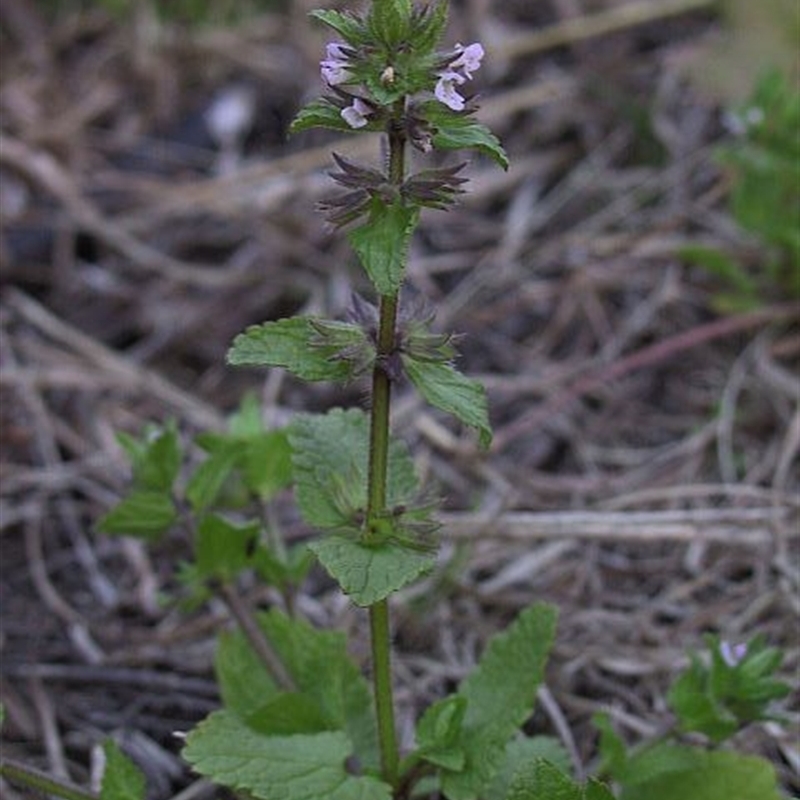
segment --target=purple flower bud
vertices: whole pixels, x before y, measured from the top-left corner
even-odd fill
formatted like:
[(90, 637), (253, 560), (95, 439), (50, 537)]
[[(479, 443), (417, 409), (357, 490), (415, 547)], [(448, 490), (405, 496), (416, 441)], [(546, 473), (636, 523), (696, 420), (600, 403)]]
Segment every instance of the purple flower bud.
[(729, 667), (734, 668), (743, 660), (747, 653), (747, 643), (741, 643), (733, 645), (727, 641), (721, 641), (719, 647), (720, 654), (723, 660)]

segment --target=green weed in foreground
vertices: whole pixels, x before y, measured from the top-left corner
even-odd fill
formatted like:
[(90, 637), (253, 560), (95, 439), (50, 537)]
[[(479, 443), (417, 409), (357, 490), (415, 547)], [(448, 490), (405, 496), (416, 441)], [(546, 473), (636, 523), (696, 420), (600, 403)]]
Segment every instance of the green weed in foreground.
[[(320, 65), (327, 91), (298, 114), (293, 131), (322, 126), (342, 131), (383, 133), (387, 157), (381, 169), (336, 156), (333, 178), (346, 191), (324, 204), (330, 221), (349, 228), (347, 236), (375, 290), (375, 304), (356, 296), (347, 321), (297, 317), (255, 325), (236, 338), (227, 358), (232, 365), (283, 367), (304, 380), (344, 382), (363, 377), (371, 382), (370, 411), (334, 409), (322, 415), (299, 414), (285, 430), (264, 430), (256, 402), (247, 398), (225, 433), (201, 434), (195, 443), (206, 455), (194, 469), (174, 425), (148, 429), (141, 438), (119, 437), (134, 469), (131, 491), (99, 524), (102, 531), (156, 540), (177, 526), (190, 534), (194, 558), (181, 569), (186, 601), (197, 603), (216, 593), (228, 606), (239, 628), (219, 636), (215, 665), (223, 704), (187, 735), (183, 755), (196, 772), (247, 797), (268, 800), (613, 800), (612, 790), (593, 778), (578, 783), (570, 774), (569, 759), (556, 740), (524, 734), (555, 634), (556, 610), (535, 603), (489, 642), (477, 667), (452, 694), (428, 707), (417, 722), (414, 746), (401, 752), (397, 739), (392, 691), (389, 596), (433, 570), (436, 564), (434, 505), (420, 486), (407, 448), (388, 429), (392, 386), (407, 378), (427, 401), (475, 430), (481, 447), (491, 440), (484, 387), (456, 371), (452, 337), (431, 331), (431, 314), (401, 297), (408, 247), (423, 207), (446, 209), (464, 189), (460, 166), (408, 171), (407, 151), (478, 150), (505, 168), (508, 159), (497, 139), (475, 117), (465, 91), (484, 54), (480, 43), (440, 50), (448, 9), (444, 0), (414, 8), (409, 0), (374, 0), (366, 14), (321, 10), (313, 15), (337, 34)], [(622, 799), (767, 800), (779, 797), (772, 766), (761, 759), (665, 740), (629, 751), (601, 717), (601, 775), (614, 781)], [(745, 649), (713, 641), (711, 666), (697, 658), (670, 695), (681, 729), (703, 732), (714, 745), (748, 722), (765, 717), (767, 704), (786, 690), (771, 678), (781, 656), (754, 640)], [(349, 657), (344, 635), (317, 629), (293, 613), (293, 596), (311, 563), (310, 552), (370, 619), (372, 685)], [(307, 548), (286, 548), (268, 509), (273, 496), (290, 485), (305, 523), (320, 533)], [(143, 800), (145, 791), (140, 773), (110, 744), (101, 800)], [(285, 608), (256, 613), (242, 602), (236, 587), (245, 571), (282, 591)], [(95, 797), (3, 760), (0, 775), (14, 782), (69, 798)]]
[(718, 159), (730, 174), (729, 210), (735, 222), (758, 242), (757, 255), (748, 257), (717, 248), (695, 245), (684, 248), (680, 253), (686, 261), (702, 267), (719, 278), (724, 286), (714, 295), (714, 304), (722, 312), (751, 310), (771, 300), (800, 298), (800, 95), (794, 82), (776, 69), (761, 76), (748, 103), (730, 118), (739, 137), (717, 149)]

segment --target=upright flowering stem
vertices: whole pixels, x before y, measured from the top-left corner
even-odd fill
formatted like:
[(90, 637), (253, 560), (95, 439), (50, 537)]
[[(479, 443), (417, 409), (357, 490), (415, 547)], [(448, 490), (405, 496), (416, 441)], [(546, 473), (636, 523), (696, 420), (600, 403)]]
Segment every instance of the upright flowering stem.
[[(377, 342), (377, 356), (372, 378), (372, 402), (370, 422), (369, 477), (367, 519), (367, 530), (371, 529), (386, 512), (386, 498), (391, 382), (384, 365), (395, 349), (398, 294), (381, 296)], [(397, 785), (399, 760), (395, 724), (391, 672), (391, 637), (388, 602), (385, 598), (369, 608), (373, 669), (373, 678), (381, 756), (383, 779), (392, 786)], [(405, 178), (405, 155), (406, 139), (402, 123), (405, 110), (405, 99), (395, 103), (388, 125), (389, 161), (389, 180), (399, 188)]]

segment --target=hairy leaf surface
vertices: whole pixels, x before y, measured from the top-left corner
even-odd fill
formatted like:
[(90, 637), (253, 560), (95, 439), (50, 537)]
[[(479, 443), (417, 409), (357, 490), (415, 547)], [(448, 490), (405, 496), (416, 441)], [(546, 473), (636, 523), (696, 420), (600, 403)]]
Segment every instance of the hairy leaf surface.
[[(263, 366), (282, 367), (303, 380), (344, 382), (350, 379), (352, 371), (350, 364), (335, 357), (336, 353), (325, 347), (316, 345), (318, 334), (309, 317), (293, 317), (251, 326), (236, 337), (227, 355), (227, 362), (236, 366)], [(352, 329), (354, 339), (363, 338), (363, 333), (356, 325), (347, 326)], [(347, 323), (332, 323), (342, 326)]]
[(432, 554), (412, 549), (390, 541), (374, 545), (361, 544), (353, 538), (335, 534), (331, 534), (309, 545), (321, 563), (356, 605), (366, 607), (385, 598), (431, 570), (437, 561)]
[[(377, 738), (371, 694), (366, 681), (347, 653), (345, 635), (337, 631), (321, 631), (300, 620), (291, 619), (274, 610), (258, 616), (259, 624), (297, 685), (297, 690), (316, 705), (325, 728), (346, 731), (364, 765), (371, 766), (378, 764)], [(282, 695), (241, 633), (225, 633), (219, 639), (215, 666), (225, 707), (257, 727), (263, 707), (275, 702)]]
[(487, 127), (470, 116), (453, 112), (440, 103), (433, 101), (422, 104), (421, 109), (422, 115), (430, 122), (434, 129), (433, 142), (435, 148), (448, 150), (459, 149), (475, 149), (491, 158), (504, 169), (508, 169), (509, 160), (499, 140)]
[[(369, 418), (359, 409), (334, 409), (323, 415), (297, 415), (290, 428), (290, 440), (293, 451), (292, 460), (295, 474), (297, 503), (304, 518), (309, 524), (323, 528), (351, 527), (353, 523), (352, 513), (366, 508), (367, 492)], [(399, 504), (411, 504), (417, 488), (417, 482), (412, 461), (404, 444), (392, 439), (389, 449), (387, 485), (387, 502), (390, 507)]]
[(348, 240), (358, 255), (363, 267), (379, 294), (384, 295), (393, 295), (398, 291), (403, 280), (409, 243), (419, 217), (419, 210), (412, 206), (408, 206), (400, 202), (387, 203), (376, 199), (373, 204), (368, 221), (348, 234)]
[(177, 511), (170, 495), (160, 490), (135, 490), (117, 504), (98, 522), (98, 530), (107, 533), (135, 536), (152, 539), (167, 531), (178, 518)]
[(665, 743), (631, 756), (620, 779), (623, 785), (621, 800), (684, 800), (689, 797), (695, 800), (782, 800), (774, 768), (766, 759), (725, 750), (707, 751), (694, 747)]
[(506, 796), (506, 800), (614, 800), (613, 796), (606, 786), (591, 778), (586, 785), (582, 785), (573, 780), (556, 766), (541, 758), (528, 763), (519, 770), (512, 782), (511, 788)]
[(428, 403), (441, 410), (454, 415), (465, 424), (478, 430), (480, 446), (486, 449), (491, 442), (492, 434), (488, 418), (488, 410), (485, 389), (480, 383), (465, 376), (449, 364), (432, 361), (419, 361), (404, 354), (403, 363), (408, 377)]
[(231, 711), (219, 711), (212, 714), (188, 735), (183, 755), (196, 771), (223, 785), (248, 792), (254, 797), (265, 800), (391, 800), (391, 789), (387, 784), (370, 777), (349, 775), (345, 768), (345, 762), (353, 753), (351, 742), (343, 732), (326, 732), (285, 736), (266, 736), (250, 728)]

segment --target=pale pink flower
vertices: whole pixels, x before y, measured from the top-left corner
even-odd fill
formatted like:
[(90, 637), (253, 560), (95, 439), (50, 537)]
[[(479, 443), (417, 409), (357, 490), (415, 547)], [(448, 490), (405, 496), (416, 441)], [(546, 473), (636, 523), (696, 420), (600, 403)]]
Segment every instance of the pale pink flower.
[(437, 74), (438, 79), (434, 91), (435, 97), (441, 102), (454, 111), (462, 111), (465, 107), (465, 99), (455, 88), (462, 85), (468, 80), (472, 80), (472, 73), (479, 69), (484, 53), (484, 49), (480, 43), (474, 43), (466, 46), (459, 44), (455, 45), (456, 57), (448, 63), (445, 70)]
[(328, 57), (320, 62), (320, 66), (322, 77), (329, 85), (334, 86), (344, 83), (351, 78), (348, 68), (347, 52), (344, 46), (338, 43), (335, 42), (326, 44), (326, 56)]
[(437, 83), (434, 90), (435, 97), (441, 102), (454, 111), (460, 111), (464, 109), (465, 105), (465, 99), (457, 92), (455, 87), (464, 83), (467, 79), (460, 74), (452, 71), (446, 71), (439, 74)]
[(480, 68), (481, 62), (484, 56), (484, 49), (480, 43), (474, 43), (465, 47), (460, 44), (456, 44), (455, 50), (460, 53), (457, 59), (453, 61), (448, 65), (450, 70), (456, 70), (461, 69), (464, 76), (468, 79), (472, 79), (472, 72), (476, 71)]
[(367, 118), (373, 111), (372, 107), (367, 103), (359, 98), (354, 98), (353, 103), (341, 111), (342, 118), (353, 128), (357, 129), (365, 126), (369, 123)]
[(743, 660), (747, 653), (747, 643), (741, 643), (732, 645), (727, 641), (721, 641), (719, 647), (720, 655), (725, 663), (731, 668), (735, 667)]

